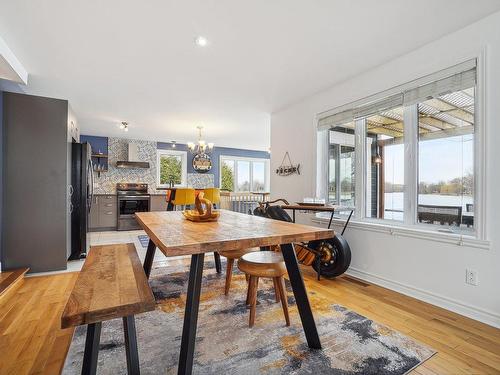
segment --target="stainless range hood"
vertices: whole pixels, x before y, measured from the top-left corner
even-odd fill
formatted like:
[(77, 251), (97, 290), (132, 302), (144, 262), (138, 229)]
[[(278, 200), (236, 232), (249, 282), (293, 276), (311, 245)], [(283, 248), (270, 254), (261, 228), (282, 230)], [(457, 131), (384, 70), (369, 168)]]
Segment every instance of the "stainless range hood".
[(116, 163), (116, 167), (119, 168), (144, 168), (146, 169), (150, 167), (149, 162), (140, 161), (138, 157), (138, 145), (133, 143), (129, 143), (128, 146), (128, 160), (124, 161), (117, 161)]

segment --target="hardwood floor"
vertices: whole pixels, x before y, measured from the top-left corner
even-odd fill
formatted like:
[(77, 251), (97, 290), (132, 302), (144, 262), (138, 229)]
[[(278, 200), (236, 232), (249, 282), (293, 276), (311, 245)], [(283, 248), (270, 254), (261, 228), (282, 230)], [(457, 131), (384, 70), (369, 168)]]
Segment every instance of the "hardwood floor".
[[(303, 271), (309, 293), (315, 293), (334, 302), (345, 306), (371, 319), (387, 325), (432, 347), (439, 353), (413, 371), (414, 375), (443, 374), (500, 374), (500, 330), (380, 287), (357, 280), (348, 276), (344, 276), (337, 279), (316, 281), (311, 268), (307, 267)], [(73, 333), (72, 329), (60, 330), (60, 317), (76, 279), (78, 273), (66, 273), (57, 275), (26, 278), (22, 286), (0, 304), (0, 375), (42, 374), (58, 374), (62, 367)]]
[(1, 301), (0, 310), (0, 374), (5, 375), (40, 374), (59, 374), (61, 370), (73, 333), (73, 328), (65, 329), (60, 329), (60, 316), (79, 273), (65, 273), (56, 275), (26, 278), (20, 288)]

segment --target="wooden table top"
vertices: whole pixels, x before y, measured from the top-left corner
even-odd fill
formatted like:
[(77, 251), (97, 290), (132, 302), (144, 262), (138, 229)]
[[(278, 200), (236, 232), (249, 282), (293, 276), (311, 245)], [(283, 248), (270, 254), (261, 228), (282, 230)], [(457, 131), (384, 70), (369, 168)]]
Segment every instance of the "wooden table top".
[(167, 256), (189, 255), (208, 252), (238, 250), (247, 248), (332, 238), (334, 234), (333, 230), (279, 221), (221, 209), (220, 219), (216, 222), (197, 223), (186, 220), (180, 211), (144, 212), (139, 212), (135, 214), (137, 220), (159, 249)]
[(62, 328), (84, 324), (88, 324), (139, 313), (154, 310), (156, 304), (134, 245), (130, 243), (125, 244), (94, 246), (88, 255), (61, 317), (61, 324)]

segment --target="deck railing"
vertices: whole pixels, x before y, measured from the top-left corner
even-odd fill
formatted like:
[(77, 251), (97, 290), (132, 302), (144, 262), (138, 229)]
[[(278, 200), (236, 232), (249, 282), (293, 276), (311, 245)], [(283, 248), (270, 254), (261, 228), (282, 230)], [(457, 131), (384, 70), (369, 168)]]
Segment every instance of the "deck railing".
[(257, 194), (250, 192), (235, 192), (221, 191), (221, 197), (220, 208), (242, 213), (247, 213), (252, 212), (258, 205), (264, 199), (262, 194)]

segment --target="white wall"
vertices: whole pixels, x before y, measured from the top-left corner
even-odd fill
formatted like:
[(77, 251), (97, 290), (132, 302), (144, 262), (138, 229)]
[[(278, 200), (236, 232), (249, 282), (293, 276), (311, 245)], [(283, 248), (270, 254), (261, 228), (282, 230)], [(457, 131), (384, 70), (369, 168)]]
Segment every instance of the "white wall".
[[(485, 118), (483, 123), (486, 133), (486, 233), (491, 245), (489, 250), (433, 241), (425, 238), (412, 238), (354, 228), (350, 228), (345, 232), (353, 253), (350, 272), (354, 275), (433, 303), (496, 326), (500, 327), (500, 170), (498, 165), (500, 155), (500, 12), (405, 55), (273, 114), (271, 118), (271, 171), (278, 167), (285, 151), (289, 151), (293, 162), (302, 164), (300, 176), (280, 177), (273, 173), (271, 179), (272, 198), (284, 197), (292, 201), (315, 195), (316, 145), (315, 117), (317, 113), (351, 102), (448, 67), (474, 57), (483, 56), (485, 67)], [(478, 270), (479, 286), (465, 285), (465, 268)], [(310, 216), (305, 215), (299, 220), (310, 223)], [(388, 48), (382, 44), (379, 48)]]

